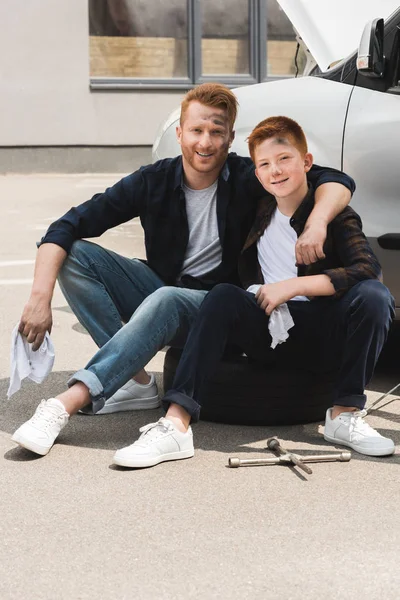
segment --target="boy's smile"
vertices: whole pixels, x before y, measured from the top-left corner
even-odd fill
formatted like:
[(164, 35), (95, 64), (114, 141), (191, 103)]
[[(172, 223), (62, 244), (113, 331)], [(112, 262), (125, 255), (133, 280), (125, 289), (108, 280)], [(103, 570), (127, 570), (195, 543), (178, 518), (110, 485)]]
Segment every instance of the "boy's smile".
[(279, 181), (271, 182), (271, 185), (277, 186), (286, 182), (290, 179), (289, 178), (285, 178), (285, 179)]

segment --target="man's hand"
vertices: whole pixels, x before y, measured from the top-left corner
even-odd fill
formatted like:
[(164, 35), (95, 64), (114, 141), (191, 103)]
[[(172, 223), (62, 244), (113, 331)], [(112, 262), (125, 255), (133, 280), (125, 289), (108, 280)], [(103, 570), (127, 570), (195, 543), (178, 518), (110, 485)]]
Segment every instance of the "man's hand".
[(300, 265), (303, 264), (308, 265), (326, 257), (323, 251), (323, 246), (326, 240), (327, 230), (326, 224), (322, 221), (318, 221), (306, 225), (306, 226), (302, 234), (298, 239), (295, 247), (296, 263)]
[(23, 311), (19, 326), (19, 332), (25, 336), (28, 342), (33, 344), (32, 348), (34, 351), (38, 350), (44, 339), (47, 330), (51, 334), (52, 324), (52, 317), (51, 304), (54, 288), (59, 271), (68, 253), (61, 247), (52, 243), (44, 243), (38, 250), (35, 263), (35, 267), (34, 280), (30, 297)]
[(25, 306), (22, 314), (19, 326), (19, 332), (25, 336), (28, 342), (33, 344), (32, 349), (35, 351), (39, 349), (44, 339), (47, 330), (51, 334), (52, 324), (52, 315), (51, 306), (49, 302), (39, 298), (31, 297)]
[(295, 278), (272, 284), (265, 284), (261, 286), (255, 296), (257, 302), (261, 309), (269, 316), (274, 308), (286, 302), (297, 295), (298, 295), (297, 286), (297, 278)]

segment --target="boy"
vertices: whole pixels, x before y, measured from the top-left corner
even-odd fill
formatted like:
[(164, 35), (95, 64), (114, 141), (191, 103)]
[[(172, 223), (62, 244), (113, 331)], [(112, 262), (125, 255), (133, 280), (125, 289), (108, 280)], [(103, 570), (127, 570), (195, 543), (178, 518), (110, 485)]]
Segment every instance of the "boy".
[[(393, 441), (383, 437), (364, 422), (365, 388), (370, 378), (387, 335), (394, 312), (393, 299), (387, 289), (379, 280), (381, 269), (362, 231), (360, 217), (350, 208), (345, 208), (329, 225), (324, 251), (325, 258), (309, 266), (295, 266), (295, 244), (314, 205), (314, 191), (307, 183), (306, 175), (312, 165), (313, 157), (308, 151), (305, 135), (298, 123), (286, 117), (272, 117), (260, 122), (249, 137), (249, 150), (256, 167), (256, 174), (263, 187), (273, 195), (260, 200), (256, 220), (249, 235), (239, 262), (239, 272), (246, 291), (228, 284), (217, 285), (206, 297), (190, 333), (176, 373), (173, 388), (164, 396), (163, 403), (167, 411), (166, 417), (146, 428), (137, 442), (117, 452), (114, 458), (116, 464), (131, 467), (150, 466), (163, 461), (193, 456), (192, 432), (188, 424), (199, 419), (201, 391), (204, 381), (212, 375), (228, 343), (238, 346), (252, 359), (265, 364), (295, 365), (300, 368), (312, 363), (315, 368), (338, 367), (339, 373), (334, 406), (327, 411), (324, 438), (332, 443), (348, 446), (359, 453), (375, 456), (389, 455), (395, 451)], [(286, 302), (294, 322), (287, 341), (272, 351), (268, 323), (272, 310)]]

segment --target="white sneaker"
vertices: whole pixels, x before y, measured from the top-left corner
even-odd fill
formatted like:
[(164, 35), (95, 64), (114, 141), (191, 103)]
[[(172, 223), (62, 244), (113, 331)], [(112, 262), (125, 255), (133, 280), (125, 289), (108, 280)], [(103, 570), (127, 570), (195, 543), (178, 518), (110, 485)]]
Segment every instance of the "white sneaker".
[(131, 379), (109, 398), (105, 403), (102, 409), (96, 413), (92, 412), (91, 407), (81, 409), (79, 412), (90, 415), (98, 415), (109, 414), (124, 411), (152, 409), (158, 408), (161, 404), (159, 398), (157, 385), (155, 379), (154, 374), (151, 374), (149, 384), (140, 384)]
[(324, 439), (338, 445), (345, 445), (362, 454), (373, 456), (383, 456), (393, 454), (395, 447), (393, 441), (384, 437), (363, 420), (367, 413), (363, 410), (352, 412), (344, 412), (340, 414), (334, 419), (331, 418), (331, 409), (327, 409), (324, 433)]
[(158, 422), (149, 424), (139, 429), (142, 435), (131, 445), (118, 450), (115, 454), (113, 460), (114, 464), (126, 467), (150, 467), (164, 461), (178, 460), (193, 457), (194, 453), (193, 438), (191, 427), (189, 427), (186, 433), (180, 432), (171, 421), (163, 417)]
[(50, 398), (51, 399), (41, 401), (32, 418), (19, 427), (12, 436), (12, 440), (21, 446), (39, 455), (46, 455), (51, 448), (60, 432), (68, 422), (69, 416), (63, 405), (58, 399)]

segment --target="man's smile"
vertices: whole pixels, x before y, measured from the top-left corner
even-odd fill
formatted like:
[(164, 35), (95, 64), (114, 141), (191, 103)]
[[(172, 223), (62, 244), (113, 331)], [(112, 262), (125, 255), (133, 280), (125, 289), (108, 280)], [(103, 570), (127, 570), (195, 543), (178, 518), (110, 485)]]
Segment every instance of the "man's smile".
[(210, 153), (203, 153), (196, 151), (196, 155), (197, 154), (201, 157), (206, 158), (210, 157), (214, 154)]

